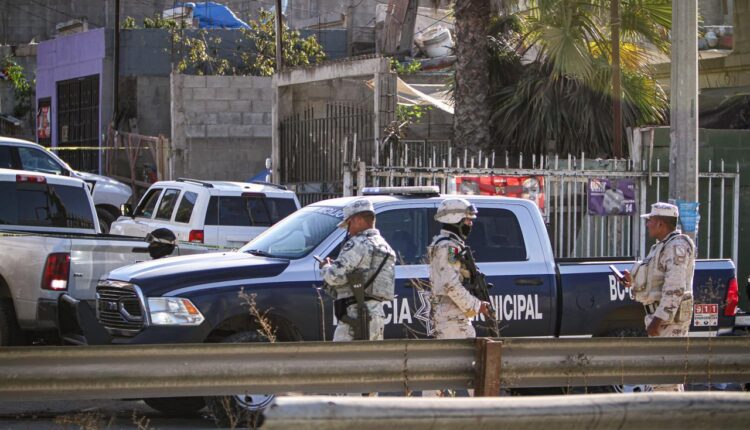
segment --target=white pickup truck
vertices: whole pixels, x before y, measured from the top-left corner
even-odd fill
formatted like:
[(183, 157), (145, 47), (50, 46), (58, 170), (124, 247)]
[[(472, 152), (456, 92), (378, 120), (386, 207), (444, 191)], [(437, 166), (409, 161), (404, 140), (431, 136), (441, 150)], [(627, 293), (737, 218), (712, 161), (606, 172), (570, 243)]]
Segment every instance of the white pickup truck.
[[(149, 259), (149, 243), (143, 238), (97, 234), (99, 227), (96, 210), (86, 183), (80, 179), (36, 172), (0, 169), (0, 346), (24, 343), (30, 333), (58, 332), (58, 302), (63, 293), (75, 302), (95, 303), (95, 286), (100, 277), (113, 269)], [(194, 245), (181, 245), (178, 250), (184, 254), (206, 252), (206, 248)]]

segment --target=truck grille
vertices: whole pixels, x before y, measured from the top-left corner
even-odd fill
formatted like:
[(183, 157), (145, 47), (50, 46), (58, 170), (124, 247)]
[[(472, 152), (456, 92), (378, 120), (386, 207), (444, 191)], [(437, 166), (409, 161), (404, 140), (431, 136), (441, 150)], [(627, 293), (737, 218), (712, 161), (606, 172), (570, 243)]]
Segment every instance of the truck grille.
[(140, 297), (138, 287), (131, 284), (113, 281), (103, 281), (98, 284), (96, 291), (96, 311), (98, 320), (111, 335), (118, 336), (134, 336), (145, 327), (146, 322), (144, 306)]

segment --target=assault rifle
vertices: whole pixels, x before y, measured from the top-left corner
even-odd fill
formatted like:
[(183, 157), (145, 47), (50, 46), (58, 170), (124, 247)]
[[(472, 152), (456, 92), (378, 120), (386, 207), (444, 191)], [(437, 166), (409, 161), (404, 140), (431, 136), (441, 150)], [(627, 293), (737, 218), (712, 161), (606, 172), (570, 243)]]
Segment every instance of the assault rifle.
[(493, 285), (486, 282), (485, 275), (478, 270), (471, 248), (469, 246), (465, 246), (460, 256), (466, 268), (470, 272), (469, 289), (472, 294), (479, 299), (488, 303), (488, 316), (485, 316), (487, 322), (486, 326), (489, 332), (492, 337), (500, 337), (496, 310), (494, 308), (490, 299), (489, 290)]

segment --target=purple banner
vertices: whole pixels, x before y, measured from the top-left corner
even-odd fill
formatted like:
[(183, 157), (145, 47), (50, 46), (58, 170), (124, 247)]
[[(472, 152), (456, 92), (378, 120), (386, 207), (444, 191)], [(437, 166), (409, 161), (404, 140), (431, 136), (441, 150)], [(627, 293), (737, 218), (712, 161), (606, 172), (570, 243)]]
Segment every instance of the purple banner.
[(592, 215), (632, 215), (636, 212), (635, 197), (635, 181), (632, 179), (589, 179), (588, 188), (588, 213)]

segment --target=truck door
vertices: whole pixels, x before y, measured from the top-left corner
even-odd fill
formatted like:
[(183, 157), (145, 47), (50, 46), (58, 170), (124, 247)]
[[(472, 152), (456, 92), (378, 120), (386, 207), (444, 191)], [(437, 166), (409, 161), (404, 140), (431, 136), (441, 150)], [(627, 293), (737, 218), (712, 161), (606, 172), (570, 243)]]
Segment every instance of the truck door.
[(389, 207), (378, 213), (376, 226), (396, 254), (395, 281), (395, 298), (390, 302), (384, 304), (385, 320), (385, 338), (428, 337), (433, 330), (429, 318), (431, 308), (429, 298), (429, 269), (426, 249), (431, 240), (430, 227), (434, 222), (435, 206), (432, 202), (414, 205)]
[[(426, 253), (426, 247), (430, 241), (429, 233), (432, 227), (435, 208), (434, 203), (388, 205), (377, 213), (376, 227), (396, 253), (395, 282), (395, 299), (384, 304), (385, 322), (385, 339), (411, 337), (427, 337), (430, 330), (429, 319), (430, 308), (427, 292), (424, 288), (427, 284), (429, 274)], [(326, 339), (332, 338), (336, 323), (332, 318), (333, 303), (329, 297), (323, 296), (326, 320)], [(342, 230), (326, 249), (331, 250), (320, 256), (336, 259), (345, 236)], [(322, 284), (318, 270), (315, 269), (317, 282)]]
[[(536, 214), (531, 214), (524, 205), (482, 206), (482, 201), (476, 201), (479, 213), (468, 239), (468, 244), (472, 249), (479, 268), (494, 286), (489, 292), (498, 317), (501, 336), (553, 336), (556, 308), (554, 266), (546, 257), (541, 246), (540, 233), (536, 231), (536, 223), (531, 222)], [(485, 335), (485, 332), (478, 323), (477, 336)]]

